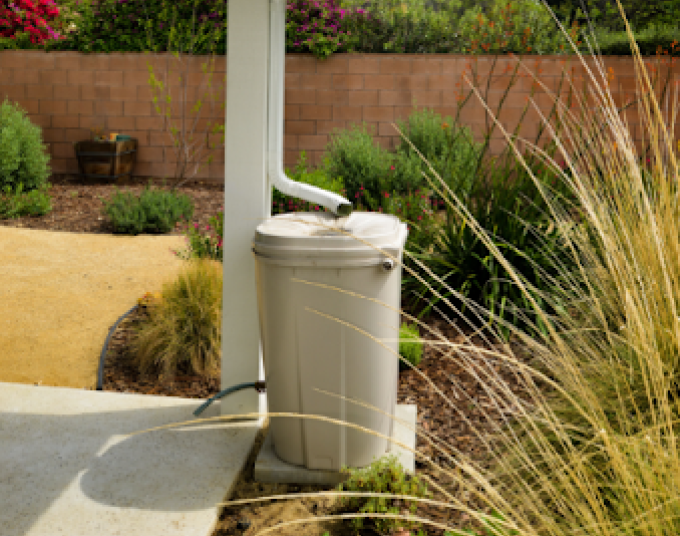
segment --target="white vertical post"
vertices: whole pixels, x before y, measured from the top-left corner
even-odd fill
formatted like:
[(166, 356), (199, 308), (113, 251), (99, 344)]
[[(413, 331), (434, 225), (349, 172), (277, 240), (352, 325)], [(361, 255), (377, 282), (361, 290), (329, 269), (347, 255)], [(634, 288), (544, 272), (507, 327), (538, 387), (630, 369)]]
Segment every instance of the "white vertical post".
[[(223, 255), (223, 297), (221, 385), (223, 389), (240, 383), (264, 380), (257, 307), (254, 260), (252, 254), (252, 243), (257, 225), (270, 216), (270, 190), (267, 174), (267, 109), (270, 0), (230, 0), (228, 4), (228, 38), (225, 137), (225, 181)], [(233, 393), (221, 399), (221, 413), (226, 416), (260, 411), (259, 394), (253, 389), (245, 389)]]

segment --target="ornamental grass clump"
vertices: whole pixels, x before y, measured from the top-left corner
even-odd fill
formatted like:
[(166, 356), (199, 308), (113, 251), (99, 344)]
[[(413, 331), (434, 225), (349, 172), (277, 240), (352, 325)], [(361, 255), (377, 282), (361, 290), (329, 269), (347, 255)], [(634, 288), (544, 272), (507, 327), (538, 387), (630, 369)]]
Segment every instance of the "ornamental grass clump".
[[(419, 370), (414, 371), (430, 386), (445, 415), (469, 424), (488, 456), (483, 462), (451, 444), (452, 438), (440, 437), (437, 430), (415, 430), (421, 441), (429, 443), (445, 461), (438, 463), (415, 450), (418, 461), (429, 466), (437, 481), (420, 471), (424, 482), (431, 486), (435, 499), (398, 495), (339, 492), (286, 495), (226, 502), (231, 505), (307, 496), (369, 496), (435, 505), (452, 516), (435, 520), (419, 515), (364, 512), (311, 518), (317, 521), (341, 518), (385, 518), (420, 522), (434, 535), (460, 536), (467, 527), (482, 535), (483, 525), (500, 527), (491, 533), (524, 536), (675, 536), (680, 533), (680, 454), (677, 443), (679, 416), (678, 391), (680, 344), (680, 230), (678, 150), (674, 132), (678, 85), (662, 99), (637, 48), (631, 29), (627, 27), (634, 52), (638, 105), (642, 143), (634, 140), (626, 113), (619, 113), (602, 59), (580, 60), (589, 93), (570, 107), (558, 105), (560, 128), (543, 116), (557, 145), (557, 159), (533, 144), (527, 144), (574, 194), (572, 206), (543, 186), (517, 146), (519, 139), (500, 129), (546, 201), (550, 215), (576, 263), (576, 269), (560, 268), (560, 277), (537, 289), (508, 259), (459, 198), (451, 193), (433, 167), (428, 178), (439, 189), (449, 209), (465, 219), (521, 292), (545, 330), (523, 330), (509, 323), (513, 344), (498, 344), (503, 339), (491, 329), (481, 335), (485, 345), (473, 344), (465, 319), (451, 326), (458, 334), (455, 344), (419, 321), (418, 325), (432, 335), (424, 342), (442, 354), (438, 359), (454, 359), (479, 381), (484, 403), (455, 384), (457, 396), (449, 398)], [(354, 424), (314, 415), (270, 413), (269, 418), (317, 419), (357, 428)], [(475, 402), (482, 408), (483, 427), (469, 422), (464, 408)], [(276, 533), (284, 526), (310, 522), (307, 518), (275, 524), (258, 534)], [(469, 308), (486, 319), (494, 316), (489, 310), (468, 300)], [(437, 281), (425, 262), (420, 262), (418, 278)], [(225, 421), (244, 418), (243, 414), (216, 418)], [(471, 519), (472, 528), (460, 519), (461, 512)], [(326, 286), (299, 279), (296, 284)]]
[(164, 378), (172, 378), (179, 372), (215, 378), (219, 375), (221, 360), (222, 280), (222, 263), (209, 259), (191, 259), (177, 279), (164, 284), (162, 292), (149, 311), (149, 319), (139, 327), (130, 345), (134, 362), (142, 374), (157, 374)]

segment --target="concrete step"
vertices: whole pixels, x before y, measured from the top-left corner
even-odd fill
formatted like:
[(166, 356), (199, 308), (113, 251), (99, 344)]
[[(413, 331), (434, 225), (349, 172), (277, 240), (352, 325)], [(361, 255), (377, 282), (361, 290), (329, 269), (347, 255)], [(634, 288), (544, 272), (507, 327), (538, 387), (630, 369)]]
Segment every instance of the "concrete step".
[[(0, 531), (3, 536), (211, 536), (218, 518), (219, 504), (227, 499), (245, 464), (263, 420), (203, 423), (131, 436), (129, 434), (164, 425), (194, 420), (192, 413), (203, 401), (183, 398), (129, 394), (7, 383), (0, 383)], [(217, 402), (202, 414), (202, 418), (218, 416), (220, 409)], [(260, 395), (260, 413), (266, 412), (266, 394)]]

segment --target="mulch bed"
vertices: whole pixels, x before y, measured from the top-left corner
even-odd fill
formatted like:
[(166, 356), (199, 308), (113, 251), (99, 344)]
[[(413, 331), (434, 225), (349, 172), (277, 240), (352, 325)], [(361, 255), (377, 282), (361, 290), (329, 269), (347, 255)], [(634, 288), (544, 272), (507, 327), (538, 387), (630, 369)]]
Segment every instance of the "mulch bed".
[[(71, 175), (53, 175), (48, 181), (52, 186), (49, 192), (51, 197), (52, 210), (45, 215), (40, 217), (26, 216), (14, 219), (0, 219), (0, 225), (6, 226), (53, 231), (104, 234), (114, 234), (113, 226), (104, 213), (105, 204), (100, 198), (111, 201), (118, 191), (122, 193), (128, 191), (139, 197), (151, 179), (152, 188), (164, 188), (159, 178), (145, 177), (121, 178), (115, 182), (93, 179), (84, 179)], [(192, 180), (177, 188), (177, 193), (187, 195), (194, 203), (194, 213), (190, 223), (196, 223), (203, 229), (224, 205), (224, 190), (222, 184), (209, 181)], [(179, 236), (184, 234), (182, 230), (174, 229), (165, 235)], [(174, 183), (170, 179), (164, 189), (169, 189)]]
[[(486, 465), (487, 449), (473, 431), (490, 430), (490, 425), (484, 415), (490, 415), (500, 424), (502, 416), (494, 413), (488, 396), (471, 370), (458, 358), (447, 359), (440, 356), (440, 350), (426, 346), (418, 370), (426, 375), (454, 405), (452, 409), (415, 371), (409, 370), (399, 373), (398, 404), (417, 404), (417, 420), (419, 429), (429, 431), (452, 447), (468, 454), (482, 465)], [(110, 225), (102, 215), (103, 204), (98, 197), (110, 198), (119, 187), (140, 194), (149, 178), (128, 180), (127, 184), (105, 184), (61, 176), (50, 178), (53, 211), (42, 217), (24, 217), (12, 220), (0, 220), (0, 225), (44, 230), (101, 233), (112, 233)], [(106, 361), (104, 390), (111, 391), (204, 399), (216, 394), (220, 390), (219, 379), (207, 380), (196, 376), (181, 374), (171, 381), (161, 382), (156, 377), (141, 377), (132, 364), (128, 348), (135, 327), (145, 320), (146, 312), (139, 307), (119, 325), (109, 344)], [(193, 222), (205, 226), (224, 204), (223, 184), (194, 182), (177, 189), (193, 198), (195, 206)], [(468, 517), (454, 510), (420, 506), (417, 515), (461, 528), (467, 525)], [(233, 521), (248, 513), (251, 517), (256, 510), (246, 505), (225, 510), (222, 523), (214, 535), (246, 534), (237, 529)], [(434, 315), (424, 321), (451, 342), (463, 342), (463, 336), (444, 320)], [(265, 496), (272, 493), (271, 487), (259, 486), (248, 479), (259, 446), (257, 444), (241, 483), (249, 491), (239, 496)], [(416, 449), (443, 467), (450, 467), (451, 463), (422, 438), (418, 436)], [(493, 367), (516, 394), (522, 394), (513, 373), (489, 359), (484, 366)], [(456, 493), (456, 488), (443, 479), (427, 464), (416, 461), (417, 474), (426, 474), (434, 481), (442, 484), (451, 493)], [(442, 536), (443, 531), (426, 527), (426, 534), (433, 536)], [(302, 488), (294, 486), (282, 486), (275, 493), (288, 489), (294, 492)], [(483, 509), (483, 505), (468, 500), (469, 507)], [(440, 493), (430, 487), (435, 499), (445, 500)], [(421, 329), (421, 336), (429, 340), (432, 336)], [(468, 419), (467, 424), (457, 413), (462, 412)], [(182, 235), (180, 229), (167, 234)], [(299, 536), (308, 534), (300, 528)]]

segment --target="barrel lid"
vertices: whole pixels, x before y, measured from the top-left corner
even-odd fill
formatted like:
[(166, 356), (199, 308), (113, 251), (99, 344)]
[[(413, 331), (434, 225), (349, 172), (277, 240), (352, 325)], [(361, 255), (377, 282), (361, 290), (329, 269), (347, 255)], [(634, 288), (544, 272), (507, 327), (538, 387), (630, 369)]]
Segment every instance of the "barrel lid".
[(260, 245), (267, 249), (273, 248), (314, 250), (335, 249), (372, 249), (370, 245), (364, 244), (361, 240), (378, 247), (403, 247), (403, 243), (405, 226), (396, 216), (370, 212), (354, 212), (348, 216), (338, 218), (330, 212), (310, 213), (299, 212), (277, 215), (257, 226), (255, 240), (255, 250)]

